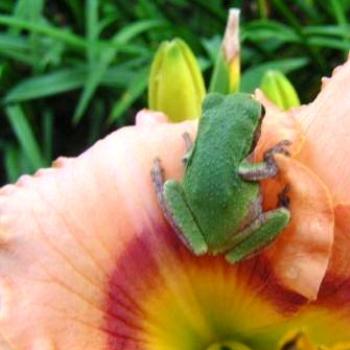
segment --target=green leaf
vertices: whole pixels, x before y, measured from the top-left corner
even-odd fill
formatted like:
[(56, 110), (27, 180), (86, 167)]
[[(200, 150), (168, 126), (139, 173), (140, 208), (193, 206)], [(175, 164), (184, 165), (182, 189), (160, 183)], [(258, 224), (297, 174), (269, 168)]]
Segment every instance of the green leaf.
[(4, 164), (7, 180), (7, 181), (12, 183), (15, 182), (22, 173), (22, 169), (20, 165), (20, 150), (16, 147), (12, 145), (9, 145), (5, 147), (4, 154)]
[(54, 123), (54, 116), (51, 110), (45, 110), (43, 114), (42, 121), (42, 127), (43, 133), (42, 140), (44, 157), (47, 164), (50, 164), (52, 160), (53, 135)]
[(77, 49), (84, 49), (89, 45), (85, 40), (78, 36), (65, 30), (59, 29), (47, 24), (36, 23), (24, 20), (18, 19), (12, 16), (0, 15), (0, 24), (8, 26), (13, 28), (24, 29), (33, 32), (43, 34), (58, 40), (62, 41), (67, 44)]
[(22, 149), (30, 163), (31, 167), (33, 171), (45, 165), (46, 165), (41, 154), (39, 147), (32, 130), (23, 111), (19, 105), (14, 105), (6, 107), (6, 113), (11, 126), (20, 144)]
[(126, 90), (122, 95), (120, 99), (116, 102), (112, 108), (112, 111), (108, 120), (109, 123), (116, 121), (132, 104), (145, 90), (147, 85), (148, 80), (149, 70), (147, 69), (139, 72), (129, 84), (128, 88)]
[(78, 25), (78, 27), (82, 28), (83, 26), (83, 18), (81, 9), (81, 5), (80, 0), (65, 0), (66, 5), (70, 10), (74, 18)]
[(98, 19), (98, 0), (87, 0), (86, 13), (86, 31), (87, 39), (89, 43), (87, 50), (88, 61), (92, 66), (95, 61), (96, 57), (96, 42), (98, 39), (99, 28)]
[(212, 62), (214, 65), (217, 59), (218, 51), (219, 51), (221, 47), (221, 44), (222, 38), (218, 35), (215, 36), (209, 39), (202, 39), (201, 41), (209, 57)]
[(335, 49), (339, 50), (343, 50), (347, 52), (350, 50), (350, 45), (349, 41), (345, 41), (341, 39), (337, 39), (320, 37), (311, 37), (309, 40), (309, 44), (310, 44), (316, 47), (322, 47)]
[(101, 51), (99, 60), (90, 68), (88, 77), (73, 117), (73, 123), (76, 124), (80, 121), (93, 95), (106, 71), (118, 52), (118, 44), (125, 44), (136, 36), (152, 28), (158, 27), (164, 24), (164, 22), (157, 20), (144, 20), (129, 25), (115, 35), (111, 42), (117, 46), (113, 47), (107, 47)]
[[(31, 100), (59, 94), (82, 87), (85, 83), (88, 69), (85, 65), (80, 67), (63, 69), (43, 75), (22, 80), (9, 91), (5, 97), (5, 102), (8, 103), (18, 102)], [(149, 65), (149, 61), (142, 57), (127, 61), (129, 62), (113, 66), (107, 69), (101, 80), (101, 85), (111, 87), (126, 87), (135, 74), (135, 70), (139, 70), (140, 67)]]
[(30, 54), (30, 46), (28, 43), (28, 39), (23, 37), (18, 36), (14, 34), (6, 33), (0, 33), (0, 56), (7, 57), (11, 58), (26, 64), (31, 65), (35, 63), (32, 58)]
[(135, 23), (130, 24), (122, 29), (112, 40), (115, 43), (126, 43), (135, 37), (151, 29), (153, 29), (164, 26), (167, 24), (163, 21), (159, 20), (142, 20)]
[(300, 42), (300, 36), (293, 29), (288, 26), (276, 21), (270, 20), (259, 20), (250, 22), (242, 26), (241, 34), (241, 38), (242, 42), (247, 40), (258, 43), (264, 40), (270, 40), (268, 39), (278, 40), (276, 39), (286, 42)]
[(230, 93), (230, 77), (229, 66), (225, 59), (222, 49), (220, 47), (220, 49), (217, 55), (217, 60), (214, 67), (209, 86), (209, 92), (215, 92), (223, 94), (227, 94)]
[(41, 16), (43, 9), (44, 5), (44, 1), (42, 0), (17, 0), (14, 12), (14, 16), (18, 19), (33, 21), (37, 21)]
[(116, 53), (116, 49), (112, 48), (106, 48), (103, 52), (98, 62), (92, 67), (90, 67), (83, 91), (81, 95), (73, 117), (73, 123), (76, 124), (80, 121), (96, 89), (100, 82), (108, 67), (111, 63)]
[(4, 11), (5, 12), (10, 12), (12, 10), (13, 4), (13, 0), (3, 0), (1, 1), (0, 2), (0, 10)]
[(323, 25), (317, 26), (314, 25), (310, 26), (305, 26), (303, 30), (306, 35), (311, 36), (315, 35), (326, 36), (336, 36), (341, 37), (345, 36), (350, 37), (350, 25), (343, 26), (335, 25)]
[(65, 69), (37, 77), (30, 78), (22, 81), (9, 91), (5, 98), (5, 102), (9, 103), (35, 99), (57, 94), (78, 88), (82, 86), (86, 78), (86, 68), (73, 68), (71, 69)]
[(301, 57), (297, 58), (294, 58), (272, 61), (257, 65), (256, 65), (249, 69), (244, 72), (241, 82), (241, 91), (246, 92), (252, 93), (260, 84), (263, 76), (266, 71), (270, 69), (276, 69), (286, 74), (290, 72), (301, 68), (308, 64), (309, 59), (305, 57)]

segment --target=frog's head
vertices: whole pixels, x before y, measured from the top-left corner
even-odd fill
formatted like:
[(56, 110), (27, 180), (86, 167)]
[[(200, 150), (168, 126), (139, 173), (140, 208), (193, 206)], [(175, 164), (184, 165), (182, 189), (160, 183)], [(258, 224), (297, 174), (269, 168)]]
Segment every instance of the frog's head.
[(252, 95), (245, 93), (239, 93), (224, 95), (217, 93), (210, 93), (205, 98), (203, 104), (203, 111), (201, 124), (201, 128), (207, 128), (212, 129), (214, 140), (218, 140), (216, 134), (220, 134), (220, 143), (234, 151), (238, 160), (244, 160), (254, 148), (259, 137), (262, 117), (262, 106)]

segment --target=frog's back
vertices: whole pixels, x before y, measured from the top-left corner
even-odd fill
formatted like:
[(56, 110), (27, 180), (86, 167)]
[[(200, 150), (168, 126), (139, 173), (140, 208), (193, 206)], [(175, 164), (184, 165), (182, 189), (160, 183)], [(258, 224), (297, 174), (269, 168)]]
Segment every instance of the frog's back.
[[(254, 183), (249, 183), (242, 180), (237, 172), (240, 162), (248, 156), (253, 144), (256, 130), (260, 121), (260, 104), (247, 94), (224, 95), (212, 94), (207, 96), (203, 106), (203, 114), (199, 127), (194, 150), (189, 160), (183, 184), (187, 198), (199, 225), (209, 241), (215, 229), (215, 241), (220, 242), (219, 236), (222, 235), (223, 239), (227, 237), (227, 232), (238, 230), (239, 223), (235, 222), (234, 218), (241, 218), (251, 205), (251, 199), (258, 191), (258, 185)], [(220, 210), (220, 217), (226, 218), (227, 222), (217, 223), (214, 217), (217, 210)]]

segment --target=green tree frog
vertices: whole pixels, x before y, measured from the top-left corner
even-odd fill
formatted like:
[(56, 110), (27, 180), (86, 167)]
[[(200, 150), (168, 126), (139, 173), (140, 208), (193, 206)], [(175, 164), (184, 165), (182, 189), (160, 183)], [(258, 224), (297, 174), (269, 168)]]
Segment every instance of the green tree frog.
[(161, 207), (167, 219), (181, 239), (195, 255), (212, 254), (224, 254), (227, 261), (234, 263), (254, 255), (273, 241), (288, 224), (290, 215), (286, 193), (281, 193), (279, 208), (263, 213), (259, 181), (276, 175), (279, 170), (274, 158), (275, 153), (289, 154), (287, 149), (289, 142), (285, 139), (266, 152), (262, 163), (250, 163), (251, 154), (255, 147), (259, 134), (262, 117), (261, 105), (250, 95), (241, 93), (230, 95), (208, 94), (203, 103), (203, 114), (199, 123), (197, 136), (194, 145), (190, 145), (189, 134), (184, 135), (188, 150), (184, 158), (185, 170), (182, 181), (168, 180), (164, 182), (164, 172), (159, 159), (155, 159), (152, 171), (152, 178)]

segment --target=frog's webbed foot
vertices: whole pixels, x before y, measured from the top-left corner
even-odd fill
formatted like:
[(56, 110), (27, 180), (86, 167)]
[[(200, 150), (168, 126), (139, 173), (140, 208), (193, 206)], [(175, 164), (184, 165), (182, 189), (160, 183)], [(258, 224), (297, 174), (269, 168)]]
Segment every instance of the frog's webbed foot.
[(194, 145), (191, 137), (189, 133), (188, 132), (184, 132), (182, 135), (183, 138), (185, 143), (186, 151), (185, 155), (182, 157), (182, 161), (185, 166), (187, 164), (192, 152), (193, 148)]
[(160, 159), (156, 158), (154, 161), (151, 173), (152, 180), (154, 185), (158, 200), (165, 217), (174, 230), (177, 235), (184, 244), (196, 255), (201, 255), (207, 252), (208, 248), (203, 236), (191, 212), (188, 207), (181, 185), (176, 180), (170, 180), (164, 181), (164, 169), (162, 168)]
[(287, 148), (292, 144), (289, 140), (283, 140), (268, 150), (264, 153), (263, 162), (259, 163), (251, 163), (247, 160), (245, 160), (241, 163), (239, 167), (238, 172), (243, 179), (249, 181), (258, 181), (273, 177), (277, 175), (279, 169), (274, 157), (275, 154), (283, 154), (287, 156), (291, 156)]

